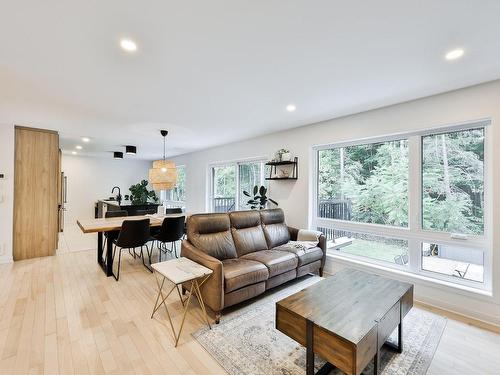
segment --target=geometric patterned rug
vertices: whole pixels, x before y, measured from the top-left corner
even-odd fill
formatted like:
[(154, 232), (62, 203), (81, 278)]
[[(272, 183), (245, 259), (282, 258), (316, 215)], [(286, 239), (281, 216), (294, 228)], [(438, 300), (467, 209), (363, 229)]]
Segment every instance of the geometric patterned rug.
[[(280, 300), (321, 280), (319, 276), (307, 276), (277, 288), (238, 309), (223, 315), (219, 325), (212, 325), (211, 331), (207, 326), (193, 333), (193, 336), (230, 375), (305, 375), (305, 348), (275, 329), (275, 303)], [(381, 375), (424, 375), (429, 367), (447, 322), (446, 318), (415, 307), (406, 316), (404, 322), (404, 350), (402, 354), (382, 349), (381, 358)], [(371, 362), (362, 374), (373, 374)], [(318, 368), (324, 363), (318, 356), (315, 363)], [(389, 340), (396, 343), (396, 330)], [(331, 375), (342, 374), (337, 370), (332, 370)]]

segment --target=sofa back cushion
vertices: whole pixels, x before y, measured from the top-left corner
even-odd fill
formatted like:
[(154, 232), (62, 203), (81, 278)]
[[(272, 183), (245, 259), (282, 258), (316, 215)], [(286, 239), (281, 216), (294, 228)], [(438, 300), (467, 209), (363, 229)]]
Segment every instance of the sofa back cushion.
[(265, 238), (269, 249), (282, 245), (286, 243), (290, 240), (290, 234), (287, 226), (285, 223), (284, 213), (282, 209), (278, 208), (276, 209), (272, 209), (264, 210), (260, 211), (261, 221), (264, 232)]
[(237, 258), (237, 255), (230, 227), (230, 220), (228, 214), (222, 213), (216, 213), (214, 214), (197, 214), (189, 217), (187, 223), (187, 233), (188, 241), (195, 247), (220, 260)]
[(262, 226), (261, 225), (261, 218), (258, 211), (237, 211), (229, 213), (231, 225), (231, 229), (236, 250), (238, 257), (253, 252), (267, 249), (267, 244)]

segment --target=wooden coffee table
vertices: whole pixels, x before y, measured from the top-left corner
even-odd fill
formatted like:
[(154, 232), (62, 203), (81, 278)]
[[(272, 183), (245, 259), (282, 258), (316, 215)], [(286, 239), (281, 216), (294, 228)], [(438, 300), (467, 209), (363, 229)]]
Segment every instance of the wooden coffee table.
[[(403, 319), (413, 306), (413, 284), (402, 282), (352, 269), (344, 269), (330, 277), (278, 302), (276, 306), (276, 328), (302, 345), (306, 347), (306, 375), (314, 375), (314, 357), (315, 353), (328, 362), (316, 374), (327, 374), (335, 367), (350, 375), (359, 375), (372, 359), (374, 363), (374, 374), (378, 374), (380, 349), (383, 345), (387, 345), (401, 353), (403, 349)], [(398, 327), (398, 342), (396, 346), (386, 342), (387, 338)]]

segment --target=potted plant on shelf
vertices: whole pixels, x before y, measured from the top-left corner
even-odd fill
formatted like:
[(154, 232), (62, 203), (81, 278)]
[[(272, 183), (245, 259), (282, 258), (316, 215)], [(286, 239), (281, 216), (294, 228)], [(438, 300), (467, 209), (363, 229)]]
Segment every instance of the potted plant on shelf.
[(133, 185), (129, 188), (130, 192), (130, 200), (133, 205), (137, 205), (146, 204), (150, 202), (154, 203), (158, 202), (158, 198), (154, 190), (149, 191), (147, 188), (148, 182), (147, 180), (143, 180), (135, 185)]
[(260, 186), (256, 185), (253, 189), (253, 195), (246, 191), (242, 191), (244, 195), (251, 198), (247, 201), (247, 205), (249, 205), (251, 209), (259, 209), (261, 210), (267, 207), (269, 201), (278, 206), (278, 203), (274, 200), (268, 197), (267, 196), (267, 188), (264, 186)]
[(287, 149), (282, 148), (276, 152), (276, 161), (290, 161), (291, 159), (291, 154), (289, 150)]

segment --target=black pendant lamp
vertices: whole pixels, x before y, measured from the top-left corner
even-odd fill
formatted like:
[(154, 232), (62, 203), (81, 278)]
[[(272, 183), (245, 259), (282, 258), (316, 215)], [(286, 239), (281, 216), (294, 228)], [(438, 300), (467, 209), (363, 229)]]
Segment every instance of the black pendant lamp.
[(136, 155), (137, 151), (137, 147), (136, 146), (129, 145), (125, 146), (126, 148), (126, 149), (125, 153), (128, 154), (132, 155)]

